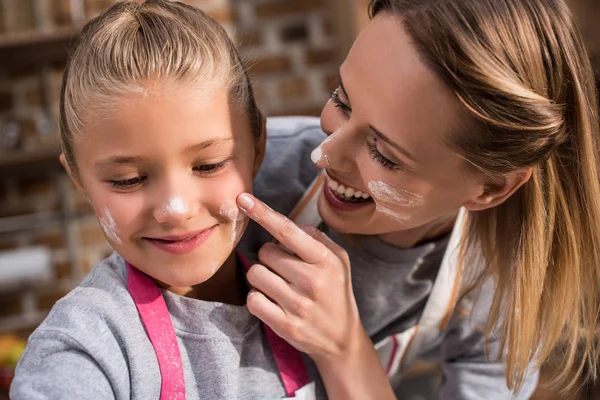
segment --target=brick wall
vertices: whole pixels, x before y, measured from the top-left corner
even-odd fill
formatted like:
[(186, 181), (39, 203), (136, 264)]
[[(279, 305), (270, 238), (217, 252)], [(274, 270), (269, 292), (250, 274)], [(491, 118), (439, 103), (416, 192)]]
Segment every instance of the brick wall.
[(233, 0), (232, 4), (236, 21), (235, 34), (252, 76), (259, 104), (266, 115), (283, 115), (287, 114), (310, 115), (319, 115), (328, 97), (328, 91), (335, 79), (341, 58), (338, 51), (339, 39), (336, 34), (330, 2), (325, 0)]

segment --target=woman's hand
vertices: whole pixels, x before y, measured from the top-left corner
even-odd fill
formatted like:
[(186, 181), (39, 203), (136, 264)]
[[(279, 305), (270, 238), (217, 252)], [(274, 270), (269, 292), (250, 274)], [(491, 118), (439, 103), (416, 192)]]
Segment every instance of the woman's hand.
[(275, 243), (266, 243), (258, 253), (260, 264), (253, 265), (247, 273), (247, 279), (254, 289), (249, 294), (247, 305), (250, 312), (269, 326), (272, 330), (299, 350), (306, 353), (317, 362), (327, 359), (343, 358), (356, 351), (368, 338), (362, 327), (352, 289), (349, 257), (345, 250), (333, 242), (324, 234), (314, 227), (299, 227), (282, 215), (274, 211), (252, 196), (243, 193), (238, 199), (238, 204), (247, 215), (265, 228), (284, 246), (294, 254), (288, 252)]
[(248, 193), (238, 196), (238, 206), (251, 218), (261, 225), (277, 239), (289, 252), (274, 243), (266, 243), (259, 251), (259, 264), (253, 265), (247, 273), (248, 282), (255, 288), (248, 295), (247, 306), (250, 312), (260, 319), (276, 333), (297, 349), (309, 355), (316, 363), (330, 399), (380, 399), (396, 399), (377, 354), (361, 323), (352, 289), (350, 263), (347, 252), (314, 227), (301, 228)]

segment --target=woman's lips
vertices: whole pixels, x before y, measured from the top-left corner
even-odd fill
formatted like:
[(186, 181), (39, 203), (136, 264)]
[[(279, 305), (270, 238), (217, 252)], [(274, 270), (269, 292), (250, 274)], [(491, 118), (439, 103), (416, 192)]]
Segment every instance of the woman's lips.
[(173, 254), (185, 254), (190, 252), (201, 246), (210, 236), (218, 225), (215, 225), (210, 228), (181, 235), (168, 236), (157, 238), (153, 238), (145, 237), (144, 240), (161, 250)]
[(343, 211), (354, 211), (372, 205), (373, 201), (352, 202), (348, 201), (344, 201), (338, 198), (333, 192), (326, 181), (323, 187), (324, 196), (328, 204), (333, 208)]

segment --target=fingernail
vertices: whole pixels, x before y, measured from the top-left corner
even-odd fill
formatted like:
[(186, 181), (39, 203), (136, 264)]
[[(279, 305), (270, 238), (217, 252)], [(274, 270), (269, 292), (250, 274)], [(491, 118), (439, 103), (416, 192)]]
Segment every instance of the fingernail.
[(255, 202), (251, 196), (249, 194), (243, 193), (238, 198), (240, 206), (245, 210), (249, 210), (252, 209), (255, 204)]

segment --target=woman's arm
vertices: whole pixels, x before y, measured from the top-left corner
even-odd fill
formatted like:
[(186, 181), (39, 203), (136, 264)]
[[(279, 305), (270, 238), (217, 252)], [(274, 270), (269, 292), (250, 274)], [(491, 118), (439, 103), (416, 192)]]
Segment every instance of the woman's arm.
[(345, 354), (333, 359), (315, 360), (330, 399), (396, 399), (394, 393), (382, 366), (379, 358), (371, 341), (365, 333), (364, 338), (355, 349), (349, 349)]

